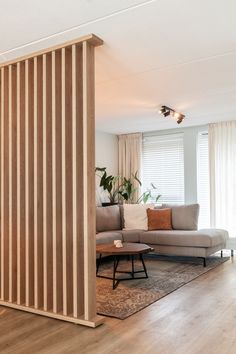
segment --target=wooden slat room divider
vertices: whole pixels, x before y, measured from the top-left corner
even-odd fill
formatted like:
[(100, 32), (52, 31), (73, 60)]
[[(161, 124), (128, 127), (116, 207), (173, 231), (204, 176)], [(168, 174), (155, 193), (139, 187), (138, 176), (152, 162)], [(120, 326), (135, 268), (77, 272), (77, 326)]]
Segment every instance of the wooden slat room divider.
[(78, 40), (45, 50), (0, 66), (0, 198), (1, 233), (0, 250), (0, 304), (18, 309), (94, 327), (102, 322), (102, 318), (96, 315), (95, 268), (95, 209), (94, 154), (94, 47), (102, 44), (102, 40), (92, 34)]

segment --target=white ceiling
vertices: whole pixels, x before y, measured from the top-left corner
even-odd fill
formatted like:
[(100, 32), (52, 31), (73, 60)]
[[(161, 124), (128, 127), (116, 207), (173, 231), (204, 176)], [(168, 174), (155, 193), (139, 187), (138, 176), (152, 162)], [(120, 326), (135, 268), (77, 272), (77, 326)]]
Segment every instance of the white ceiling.
[(114, 133), (121, 133), (176, 128), (176, 122), (169, 118), (162, 118), (158, 113), (158, 107), (163, 104), (185, 113), (187, 117), (180, 127), (204, 124), (210, 122), (236, 119), (236, 4), (235, 0), (148, 0), (53, 0), (47, 1), (13, 0), (8, 2), (0, 0), (0, 62), (10, 59), (89, 33), (94, 33), (104, 39), (104, 46), (96, 48), (96, 117), (97, 129)]

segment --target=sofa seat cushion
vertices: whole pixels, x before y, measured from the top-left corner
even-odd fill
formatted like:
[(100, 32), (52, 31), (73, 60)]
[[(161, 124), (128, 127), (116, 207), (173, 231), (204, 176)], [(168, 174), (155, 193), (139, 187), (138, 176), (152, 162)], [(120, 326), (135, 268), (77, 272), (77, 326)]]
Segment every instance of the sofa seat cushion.
[(140, 242), (140, 234), (141, 234), (145, 231), (141, 230), (122, 230), (122, 234), (124, 242)]
[(191, 247), (205, 247), (203, 248), (213, 247), (226, 242), (227, 237), (228, 233), (224, 230), (216, 229), (203, 229), (198, 231), (174, 230), (169, 231), (165, 230), (159, 230), (144, 232), (140, 235), (140, 242), (149, 244), (158, 245), (176, 246)]
[(115, 239), (116, 240), (123, 240), (122, 235), (119, 231), (104, 231), (106, 232), (101, 232), (97, 234), (96, 235), (96, 244), (111, 243), (113, 243)]
[(97, 233), (105, 231), (117, 230), (121, 229), (121, 220), (120, 209), (118, 205), (111, 205), (113, 206), (101, 207), (97, 207), (96, 210), (96, 229)]

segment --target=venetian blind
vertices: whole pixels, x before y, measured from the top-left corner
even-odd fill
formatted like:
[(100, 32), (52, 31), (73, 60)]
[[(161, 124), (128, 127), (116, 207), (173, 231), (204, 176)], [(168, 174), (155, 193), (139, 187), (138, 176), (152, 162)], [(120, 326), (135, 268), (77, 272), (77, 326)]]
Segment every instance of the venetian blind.
[(147, 190), (152, 182), (158, 189), (153, 193), (154, 199), (157, 194), (161, 194), (160, 203), (184, 203), (184, 147), (183, 136), (182, 132), (177, 134), (172, 134), (157, 136), (144, 136), (143, 145), (142, 174), (143, 190)]

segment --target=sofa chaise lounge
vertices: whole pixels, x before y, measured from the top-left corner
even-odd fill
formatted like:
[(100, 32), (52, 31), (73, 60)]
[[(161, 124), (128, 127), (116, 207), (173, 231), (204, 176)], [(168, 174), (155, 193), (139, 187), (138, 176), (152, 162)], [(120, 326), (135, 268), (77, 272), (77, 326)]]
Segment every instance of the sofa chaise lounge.
[(204, 267), (206, 264), (206, 258), (212, 254), (225, 248), (228, 237), (228, 231), (220, 229), (202, 229), (198, 230), (198, 225), (199, 205), (197, 204), (176, 206), (164, 204), (161, 208), (171, 207), (172, 211), (172, 230), (155, 230), (151, 231), (139, 230), (126, 230), (124, 224), (123, 207), (116, 205), (105, 207), (97, 207), (96, 212), (96, 244), (107, 243), (111, 243), (115, 240), (119, 239), (125, 242), (138, 242), (147, 244), (154, 248), (156, 253), (164, 255), (187, 256), (202, 258)]

